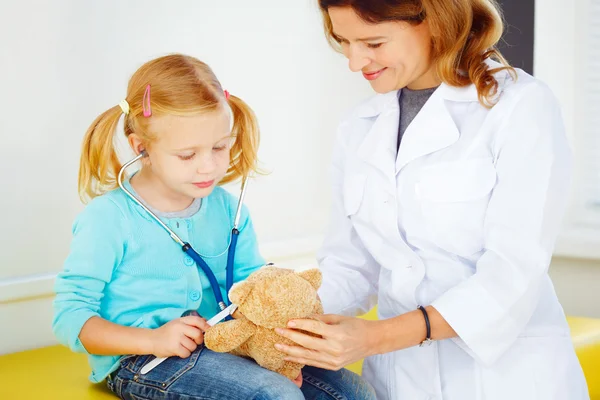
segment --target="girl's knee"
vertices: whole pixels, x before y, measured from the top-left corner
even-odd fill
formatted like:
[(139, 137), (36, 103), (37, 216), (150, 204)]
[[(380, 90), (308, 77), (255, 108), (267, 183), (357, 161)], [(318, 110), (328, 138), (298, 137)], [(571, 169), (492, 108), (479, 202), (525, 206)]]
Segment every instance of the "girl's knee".
[(348, 400), (376, 400), (376, 395), (372, 386), (362, 377), (346, 369), (335, 371), (331, 371), (313, 367), (305, 367), (304, 374), (304, 378), (305, 386), (303, 386), (307, 398), (342, 398)]
[(283, 400), (281, 399), (290, 400), (306, 400), (301, 390), (291, 381), (286, 378), (282, 378), (285, 380), (278, 380), (274, 382), (265, 383), (256, 393), (251, 399), (254, 400)]
[(363, 380), (357, 384), (356, 389), (356, 399), (371, 400), (377, 400), (376, 393), (373, 387), (367, 382)]
[(340, 371), (342, 375), (342, 379), (341, 384), (345, 389), (348, 393), (346, 394), (346, 398), (350, 400), (358, 399), (367, 400), (376, 400), (376, 395), (375, 391), (371, 385), (365, 379), (358, 375), (348, 370), (344, 369)]

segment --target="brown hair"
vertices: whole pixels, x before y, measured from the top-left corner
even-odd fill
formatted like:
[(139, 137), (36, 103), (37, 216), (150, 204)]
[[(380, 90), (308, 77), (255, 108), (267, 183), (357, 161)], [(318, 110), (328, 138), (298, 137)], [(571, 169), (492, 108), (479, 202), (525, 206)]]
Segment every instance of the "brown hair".
[[(147, 145), (154, 139), (148, 129), (150, 119), (143, 116), (143, 98), (146, 87), (151, 84), (151, 108), (153, 116), (162, 114), (179, 115), (183, 116), (216, 111), (224, 108), (227, 102), (231, 109), (233, 117), (232, 135), (237, 138), (230, 151), (230, 166), (221, 184), (231, 182), (256, 170), (259, 135), (258, 123), (254, 114), (248, 105), (238, 97), (230, 95), (227, 99), (219, 82), (209, 66), (195, 58), (180, 54), (174, 54), (152, 60), (141, 66), (132, 76), (128, 85), (126, 100), (129, 106), (129, 110), (124, 119), (124, 132), (126, 137), (135, 132)], [(97, 117), (85, 134), (80, 162), (78, 185), (80, 197), (84, 202), (117, 187), (117, 175), (121, 167), (114, 145), (114, 136), (118, 123), (123, 112), (120, 106), (114, 106)]]
[[(351, 7), (361, 19), (368, 23), (376, 23), (396, 21), (405, 21), (416, 25), (427, 19), (432, 37), (432, 58), (440, 79), (448, 85), (460, 87), (472, 84), (476, 86), (480, 103), (487, 107), (493, 107), (493, 98), (498, 89), (498, 83), (494, 77), (495, 73), (506, 69), (516, 80), (516, 72), (503, 57), (496, 47), (503, 31), (503, 22), (500, 10), (495, 0), (322, 0), (318, 1), (323, 16), (325, 32), (330, 43), (338, 52), (340, 48), (332, 29), (332, 23), (328, 13), (329, 7)], [(499, 61), (503, 66), (490, 70), (485, 62), (488, 57)]]

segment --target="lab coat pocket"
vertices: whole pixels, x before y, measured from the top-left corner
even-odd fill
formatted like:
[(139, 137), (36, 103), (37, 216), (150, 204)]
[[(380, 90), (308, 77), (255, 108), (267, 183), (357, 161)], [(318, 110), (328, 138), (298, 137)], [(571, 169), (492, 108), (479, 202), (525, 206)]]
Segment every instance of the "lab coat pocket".
[(569, 380), (569, 368), (574, 365), (565, 363), (565, 347), (574, 354), (569, 337), (518, 337), (512, 346), (495, 364), (488, 368), (483, 368), (481, 375), (484, 398), (491, 400), (553, 400), (576, 399), (579, 397), (570, 397), (565, 389)]
[(585, 379), (570, 336), (558, 336), (554, 337), (524, 338), (525, 340), (532, 341), (536, 343), (537, 364), (534, 368), (535, 372), (535, 382), (537, 399), (549, 400), (560, 400), (564, 399), (575, 400), (590, 400), (586, 391)]
[(496, 173), (492, 157), (463, 160), (441, 163), (426, 167), (421, 171), (420, 178), (415, 187), (415, 198), (420, 203), (424, 222), (430, 239), (438, 246), (447, 251), (462, 256), (468, 256), (483, 249), (483, 231), (485, 215), (492, 190), (496, 182)]
[(355, 215), (358, 211), (363, 200), (364, 194), (364, 188), (366, 179), (366, 175), (362, 174), (349, 174), (344, 177), (342, 190), (345, 215), (350, 216)]

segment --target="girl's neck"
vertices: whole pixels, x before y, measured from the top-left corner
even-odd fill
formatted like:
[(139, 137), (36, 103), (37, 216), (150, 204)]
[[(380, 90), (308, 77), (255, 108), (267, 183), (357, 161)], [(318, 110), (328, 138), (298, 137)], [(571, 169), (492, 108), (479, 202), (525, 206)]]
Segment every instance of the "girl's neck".
[(189, 207), (195, 199), (193, 198), (176, 192), (169, 188), (151, 172), (143, 168), (131, 178), (130, 182), (137, 195), (141, 197), (148, 205), (154, 209), (165, 213), (182, 211)]

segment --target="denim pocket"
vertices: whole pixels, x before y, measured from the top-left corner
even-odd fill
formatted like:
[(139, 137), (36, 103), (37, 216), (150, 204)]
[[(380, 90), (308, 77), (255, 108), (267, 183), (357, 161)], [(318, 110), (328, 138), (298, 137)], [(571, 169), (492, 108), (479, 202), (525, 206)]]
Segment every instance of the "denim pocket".
[(146, 363), (149, 360), (147, 359), (153, 357), (150, 355), (132, 355), (123, 357), (120, 361), (121, 363), (121, 367), (126, 369), (132, 373), (136, 374)]
[(121, 369), (122, 368), (129, 364), (129, 362), (141, 356), (137, 355), (133, 355), (129, 354), (131, 355), (123, 355), (119, 360), (119, 364)]
[(154, 387), (161, 390), (165, 390), (171, 386), (180, 377), (195, 366), (204, 346), (199, 346), (188, 358), (182, 359), (176, 356), (168, 358), (155, 368), (145, 374), (140, 374), (140, 370), (149, 362), (156, 357), (149, 355), (139, 356), (129, 359), (124, 368), (133, 374), (132, 381), (144, 385)]
[(149, 398), (143, 397), (136, 395), (132, 393), (128, 395), (130, 396), (132, 400), (152, 400)]

